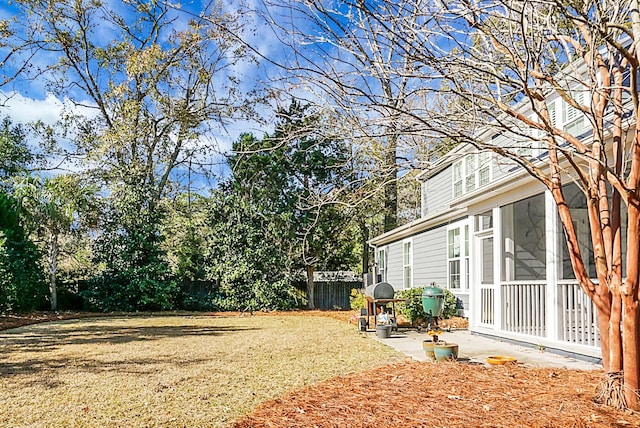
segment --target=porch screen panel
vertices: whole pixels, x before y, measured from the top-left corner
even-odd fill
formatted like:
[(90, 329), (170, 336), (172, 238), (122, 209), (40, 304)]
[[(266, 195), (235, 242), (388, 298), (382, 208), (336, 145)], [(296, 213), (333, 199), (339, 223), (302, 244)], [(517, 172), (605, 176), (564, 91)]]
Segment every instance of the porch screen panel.
[(502, 229), (504, 241), (502, 246), (503, 264), (501, 290), (501, 299), (502, 329), (519, 334), (541, 337), (546, 336), (546, 268), (547, 264), (546, 253), (545, 197), (542, 193), (502, 207)]
[(480, 320), (482, 324), (494, 325), (494, 319), (494, 276), (493, 237), (486, 237), (481, 240), (481, 255), (482, 259), (481, 264), (482, 271), (481, 278), (481, 288), (480, 292), (481, 304), (481, 309)]
[(493, 238), (486, 238), (482, 240), (482, 284), (493, 284), (494, 280), (494, 268), (493, 245)]
[(516, 281), (537, 281), (546, 279), (546, 250), (545, 227), (545, 205), (544, 194), (540, 194), (514, 203), (513, 212), (514, 269)]

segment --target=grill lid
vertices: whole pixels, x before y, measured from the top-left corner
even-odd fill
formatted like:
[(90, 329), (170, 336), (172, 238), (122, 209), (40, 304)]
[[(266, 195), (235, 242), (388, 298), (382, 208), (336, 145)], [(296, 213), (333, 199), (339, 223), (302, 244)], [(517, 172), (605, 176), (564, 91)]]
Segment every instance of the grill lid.
[(365, 297), (368, 301), (372, 301), (382, 299), (393, 299), (395, 292), (392, 286), (388, 283), (384, 282), (380, 282), (369, 286), (365, 290)]

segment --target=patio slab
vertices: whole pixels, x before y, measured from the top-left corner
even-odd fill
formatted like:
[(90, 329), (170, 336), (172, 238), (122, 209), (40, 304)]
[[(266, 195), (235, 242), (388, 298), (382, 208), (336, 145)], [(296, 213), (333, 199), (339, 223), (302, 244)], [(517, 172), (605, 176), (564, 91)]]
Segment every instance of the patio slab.
[[(497, 355), (515, 357), (520, 364), (533, 367), (551, 367), (590, 370), (602, 369), (601, 365), (571, 357), (556, 354), (537, 347), (529, 347), (501, 341), (485, 336), (474, 334), (467, 330), (456, 330), (458, 331), (444, 332), (440, 338), (459, 345), (458, 359), (489, 365), (486, 361), (487, 357)], [(428, 361), (422, 347), (422, 342), (429, 337), (425, 331), (419, 332), (415, 330), (402, 330), (393, 333), (390, 338), (382, 339), (377, 336), (375, 332), (365, 333), (370, 337), (403, 353), (418, 361)]]

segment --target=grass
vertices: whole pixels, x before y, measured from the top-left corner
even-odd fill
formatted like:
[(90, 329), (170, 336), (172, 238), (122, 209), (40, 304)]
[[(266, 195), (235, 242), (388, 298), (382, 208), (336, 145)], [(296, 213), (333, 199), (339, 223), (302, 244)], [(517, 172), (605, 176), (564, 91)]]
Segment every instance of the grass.
[(325, 316), (281, 316), (239, 317), (184, 316), (124, 317), (74, 320), (32, 325), (0, 333), (0, 426), (28, 427), (156, 427), (221, 427), (234, 418), (249, 412), (261, 402), (324, 379), (377, 366), (402, 357), (384, 345), (361, 337), (354, 327)]

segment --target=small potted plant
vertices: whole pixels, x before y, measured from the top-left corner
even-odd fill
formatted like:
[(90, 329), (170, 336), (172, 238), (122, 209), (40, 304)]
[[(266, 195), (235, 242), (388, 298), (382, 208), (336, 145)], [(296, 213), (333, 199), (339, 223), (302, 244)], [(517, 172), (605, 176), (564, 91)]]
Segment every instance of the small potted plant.
[[(454, 343), (450, 343), (440, 339), (439, 336), (443, 332), (440, 330), (431, 330), (427, 333), (432, 337), (432, 347), (433, 359), (436, 361), (457, 360), (459, 345)], [(423, 347), (425, 347), (425, 352), (430, 359), (430, 354), (428, 353), (426, 348), (427, 346), (423, 341)]]

